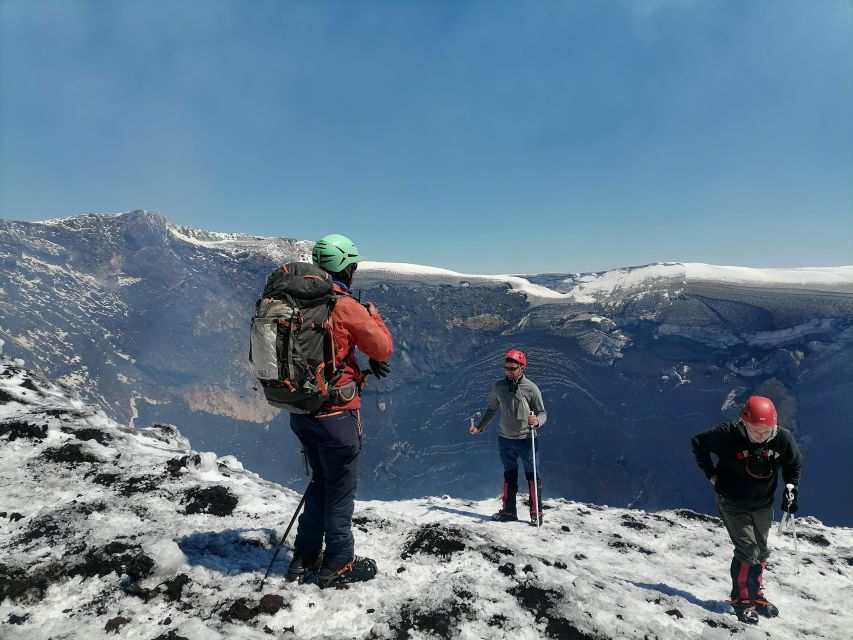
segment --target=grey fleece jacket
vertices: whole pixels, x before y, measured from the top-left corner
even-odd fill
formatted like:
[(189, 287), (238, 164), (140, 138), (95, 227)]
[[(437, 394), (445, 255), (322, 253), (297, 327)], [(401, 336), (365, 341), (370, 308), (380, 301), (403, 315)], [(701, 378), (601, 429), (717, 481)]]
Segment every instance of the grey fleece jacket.
[(537, 386), (526, 377), (522, 377), (517, 383), (512, 383), (505, 378), (498, 381), (494, 386), (489, 399), (487, 407), (477, 427), (480, 431), (484, 430), (500, 408), (500, 436), (512, 439), (527, 439), (530, 435), (530, 429), (527, 423), (527, 418), (532, 410), (538, 419), (540, 428), (545, 424), (547, 417), (541, 393)]

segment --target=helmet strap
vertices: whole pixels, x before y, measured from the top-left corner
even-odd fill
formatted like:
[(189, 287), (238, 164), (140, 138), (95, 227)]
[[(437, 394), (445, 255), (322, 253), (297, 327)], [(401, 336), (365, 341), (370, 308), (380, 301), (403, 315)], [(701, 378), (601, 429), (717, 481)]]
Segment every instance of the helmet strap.
[(356, 263), (352, 263), (346, 267), (340, 272), (330, 272), (330, 274), (334, 280), (348, 290), (350, 289), (356, 268)]

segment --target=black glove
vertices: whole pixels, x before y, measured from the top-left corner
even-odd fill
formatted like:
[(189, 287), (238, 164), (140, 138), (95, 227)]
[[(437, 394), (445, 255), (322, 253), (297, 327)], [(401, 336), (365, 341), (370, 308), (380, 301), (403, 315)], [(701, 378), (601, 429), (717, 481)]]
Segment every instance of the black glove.
[(798, 490), (796, 487), (791, 491), (793, 498), (789, 505), (788, 496), (788, 491), (786, 488), (783, 494), (782, 505), (782, 511), (787, 512), (791, 514), (795, 514), (798, 510), (797, 494)]
[(373, 359), (369, 359), (369, 365), (370, 369), (374, 376), (378, 379), (387, 376), (390, 371), (390, 365), (386, 362), (381, 362)]

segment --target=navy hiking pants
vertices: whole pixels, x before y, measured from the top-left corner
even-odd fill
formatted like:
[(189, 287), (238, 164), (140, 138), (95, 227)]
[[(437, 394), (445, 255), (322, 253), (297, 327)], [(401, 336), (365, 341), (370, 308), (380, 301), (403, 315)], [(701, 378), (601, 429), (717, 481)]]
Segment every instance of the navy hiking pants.
[(309, 415), (291, 414), (291, 427), (303, 446), (312, 472), (312, 479), (306, 492), (304, 511), (299, 519), (295, 543), (296, 550), (304, 558), (313, 558), (322, 550), (325, 536), (324, 567), (337, 569), (349, 562), (354, 557), (354, 540), (351, 527), (358, 472), (358, 460), (362, 445), (362, 433), (359, 410), (331, 412), (314, 416)]
[[(516, 496), (518, 489), (518, 459), (522, 461), (530, 495), (534, 494), (533, 448), (531, 439), (513, 439), (499, 436), (498, 440), (500, 457), (504, 470), (503, 504), (502, 511), (508, 514), (516, 514)], [(536, 488), (535, 493), (538, 499), (538, 510), (542, 511), (541, 480), (541, 471), (537, 468)], [(531, 514), (537, 511), (531, 502)], [(536, 443), (536, 453), (539, 454), (538, 437)]]
[(513, 439), (500, 436), (498, 438), (500, 458), (505, 471), (515, 471), (517, 474), (518, 466), (518, 460), (520, 457), (526, 473), (533, 474), (533, 463), (531, 439)]

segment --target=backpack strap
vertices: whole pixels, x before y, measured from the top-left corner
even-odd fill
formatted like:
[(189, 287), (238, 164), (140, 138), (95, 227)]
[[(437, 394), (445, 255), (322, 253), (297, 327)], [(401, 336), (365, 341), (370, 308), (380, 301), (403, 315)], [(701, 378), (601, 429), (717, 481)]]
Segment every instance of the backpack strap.
[(327, 321), (323, 325), (326, 330), (324, 336), (324, 365), (326, 372), (330, 372), (326, 379), (332, 387), (342, 374), (345, 366), (345, 358), (342, 362), (340, 370), (336, 369), (335, 364), (334, 327), (333, 313), (335, 304), (342, 296), (338, 294), (333, 294), (327, 303), (329, 312)]

